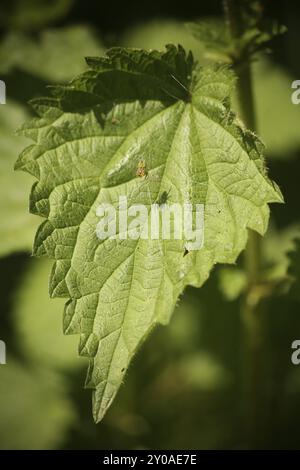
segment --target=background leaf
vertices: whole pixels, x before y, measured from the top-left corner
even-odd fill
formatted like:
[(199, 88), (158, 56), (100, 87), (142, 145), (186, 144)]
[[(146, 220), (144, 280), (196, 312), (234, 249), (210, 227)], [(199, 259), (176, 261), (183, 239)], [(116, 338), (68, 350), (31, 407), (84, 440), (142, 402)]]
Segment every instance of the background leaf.
[(9, 33), (3, 41), (0, 48), (0, 72), (7, 73), (14, 68), (20, 69), (47, 81), (56, 82), (63, 82), (69, 80), (81, 72), (85, 67), (84, 57), (92, 55), (101, 55), (103, 52), (103, 48), (100, 44), (95, 34), (91, 29), (78, 25), (60, 29), (50, 29), (45, 31), (40, 35), (39, 40), (34, 40), (30, 36), (20, 33)]
[(185, 50), (192, 50), (194, 57), (199, 60), (203, 61), (203, 46), (196, 40), (191, 35), (183, 23), (175, 20), (158, 19), (153, 21), (138, 25), (127, 30), (122, 36), (122, 44), (126, 47), (133, 47), (145, 49), (152, 49), (163, 50), (166, 44), (179, 44), (183, 46)]
[(0, 106), (0, 152), (1, 156), (0, 161), (0, 208), (2, 217), (2, 221), (0, 225), (0, 257), (15, 251), (30, 251), (33, 244), (33, 240), (34, 234), (38, 226), (38, 218), (28, 213), (28, 191), (33, 182), (33, 178), (29, 175), (16, 174), (13, 169), (16, 154), (29, 142), (26, 138), (16, 137), (15, 132), (16, 126), (21, 124), (29, 115), (22, 106), (12, 102), (6, 104)]
[(7, 366), (1, 366), (0, 375), (0, 413), (1, 417), (0, 424), (0, 449), (52, 449), (61, 443), (69, 426), (74, 422), (75, 415), (65, 393), (64, 383), (62, 379), (49, 371), (33, 369), (29, 367), (24, 367), (9, 356)]
[(35, 31), (42, 27), (59, 19), (67, 14), (71, 7), (73, 2), (72, 0), (53, 0), (50, 2), (46, 0), (26, 0), (26, 8), (24, 8), (24, 0), (3, 0), (2, 8), (0, 14), (0, 19), (1, 25), (13, 29)]
[(24, 351), (24, 356), (28, 358), (31, 363), (38, 364), (44, 368), (63, 369), (69, 370), (72, 367), (81, 366), (77, 356), (77, 340), (74, 336), (65, 337), (62, 332), (62, 328), (61, 313), (65, 302), (61, 299), (50, 299), (48, 291), (49, 274), (51, 269), (51, 262), (44, 259), (38, 260), (31, 260), (30, 264), (15, 297), (14, 306), (15, 321), (21, 349)]
[(299, 147), (300, 143), (300, 134), (295, 123), (299, 122), (300, 118), (300, 106), (294, 105), (291, 100), (292, 89), (291, 85), (294, 79), (290, 74), (270, 61), (264, 60), (260, 60), (253, 64), (253, 75), (255, 95), (255, 104), (257, 112), (257, 123), (260, 134), (266, 146), (268, 154), (278, 158), (285, 159), (294, 154)]

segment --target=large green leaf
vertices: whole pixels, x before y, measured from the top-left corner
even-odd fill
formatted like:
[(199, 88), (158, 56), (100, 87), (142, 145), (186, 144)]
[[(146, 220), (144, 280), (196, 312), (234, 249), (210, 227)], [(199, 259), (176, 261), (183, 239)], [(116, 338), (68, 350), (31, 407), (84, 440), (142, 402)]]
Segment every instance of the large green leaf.
[[(69, 86), (53, 88), (53, 98), (36, 100), (33, 104), (40, 117), (23, 127), (23, 132), (35, 140), (35, 144), (24, 150), (15, 167), (28, 171), (38, 179), (31, 193), (31, 211), (46, 218), (37, 233), (34, 251), (36, 255), (55, 258), (50, 284), (51, 296), (69, 297), (64, 314), (64, 332), (80, 334), (80, 353), (91, 358), (86, 385), (94, 389), (94, 419), (100, 420), (112, 402), (133, 356), (139, 346), (156, 324), (168, 322), (179, 295), (187, 284), (201, 286), (215, 263), (233, 263), (246, 244), (248, 227), (264, 234), (268, 221), (268, 202), (282, 202), (280, 191), (267, 177), (262, 154), (263, 146), (255, 135), (241, 126), (229, 110), (229, 98), (234, 82), (233, 74), (225, 67), (197, 68), (181, 47), (168, 46), (166, 52), (134, 50), (114, 48), (105, 57), (88, 59), (91, 70), (74, 79)], [(129, 206), (135, 203), (149, 205), (166, 193), (171, 202), (203, 203), (205, 207), (204, 248), (185, 253), (186, 240), (122, 240), (119, 236), (102, 241), (97, 238), (96, 227), (99, 220), (95, 211), (101, 203), (109, 202), (117, 207), (119, 195), (127, 195)], [(137, 169), (141, 160), (145, 163), (147, 176), (137, 177)]]

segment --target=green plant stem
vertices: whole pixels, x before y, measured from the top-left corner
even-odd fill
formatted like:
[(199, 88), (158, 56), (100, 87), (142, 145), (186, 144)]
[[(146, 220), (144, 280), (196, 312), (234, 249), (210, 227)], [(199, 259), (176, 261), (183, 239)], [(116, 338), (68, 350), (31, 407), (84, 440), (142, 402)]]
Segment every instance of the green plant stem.
[[(261, 264), (261, 237), (256, 232), (249, 230), (248, 242), (246, 247), (244, 259), (247, 278), (247, 287), (241, 312), (244, 331), (244, 345), (245, 349), (244, 362), (244, 392), (246, 401), (245, 412), (245, 422), (248, 444), (250, 448), (261, 448), (264, 437), (263, 433), (264, 397), (264, 318), (260, 298), (256, 295), (256, 288), (260, 282)], [(237, 61), (238, 65), (234, 66), (238, 78), (237, 87), (237, 95), (239, 111), (239, 115), (246, 127), (255, 132), (256, 127), (251, 68), (249, 63)], [(241, 2), (237, 0), (224, 0), (224, 10), (227, 24), (232, 38), (238, 39), (242, 31), (246, 29), (247, 25), (243, 23), (241, 12)], [(239, 51), (235, 51), (235, 56), (239, 58)]]
[[(259, 234), (249, 229), (248, 242), (246, 248), (244, 257), (245, 269), (247, 276), (247, 288), (242, 307), (242, 318), (244, 330), (245, 349), (244, 364), (244, 377), (246, 406), (245, 407), (246, 429), (250, 447), (255, 448), (260, 448), (264, 439), (263, 433), (264, 397), (264, 340), (264, 327), (263, 323), (264, 319), (263, 306), (261, 301), (256, 295), (256, 288), (260, 282), (261, 264), (261, 238)], [(241, 64), (237, 70), (238, 76), (238, 82), (237, 89), (240, 117), (248, 128), (255, 131), (255, 114), (254, 110), (251, 74), (250, 66), (247, 64)]]

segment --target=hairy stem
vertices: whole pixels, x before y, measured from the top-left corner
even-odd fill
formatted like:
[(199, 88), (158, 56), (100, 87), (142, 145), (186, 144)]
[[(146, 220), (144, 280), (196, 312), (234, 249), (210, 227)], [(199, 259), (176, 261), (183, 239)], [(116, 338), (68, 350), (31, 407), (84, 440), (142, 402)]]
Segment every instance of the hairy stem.
[[(248, 444), (252, 448), (258, 448), (262, 446), (263, 437), (264, 393), (263, 389), (264, 377), (264, 317), (260, 300), (255, 294), (256, 288), (260, 281), (261, 265), (261, 236), (249, 229), (248, 241), (245, 252), (244, 260), (247, 277), (247, 288), (243, 301), (242, 316), (244, 331), (244, 343), (245, 350), (243, 370), (244, 378), (244, 391), (246, 404), (244, 413)], [(237, 92), (239, 115), (246, 127), (255, 132), (256, 127), (251, 70), (250, 63), (238, 61), (234, 66), (238, 79)], [(242, 11), (242, 3), (238, 0), (223, 0), (226, 21), (232, 38), (238, 39), (243, 31), (247, 30), (247, 24), (243, 24)], [(239, 58), (239, 51), (235, 51), (235, 56)]]
[[(261, 447), (263, 439), (262, 431), (263, 427), (263, 404), (264, 360), (264, 327), (263, 323), (264, 317), (261, 300), (255, 295), (257, 286), (260, 282), (261, 264), (261, 239), (260, 235), (253, 231), (249, 230), (248, 241), (245, 252), (244, 257), (245, 270), (247, 275), (247, 288), (242, 307), (242, 317), (244, 328), (245, 352), (245, 362), (244, 366), (246, 409), (245, 411), (248, 439), (252, 448), (257, 448)], [(250, 65), (240, 65), (240, 70), (237, 71), (239, 79), (237, 89), (240, 115), (246, 126), (252, 130), (255, 130), (255, 115), (253, 101)]]

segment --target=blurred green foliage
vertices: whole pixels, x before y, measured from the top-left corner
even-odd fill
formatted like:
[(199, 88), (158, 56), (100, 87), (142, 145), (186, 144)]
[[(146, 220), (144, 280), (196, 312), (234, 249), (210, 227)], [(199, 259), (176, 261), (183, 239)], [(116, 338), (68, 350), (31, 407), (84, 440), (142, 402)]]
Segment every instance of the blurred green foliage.
[[(76, 350), (77, 338), (61, 336), (62, 300), (48, 300), (49, 261), (30, 259), (30, 249), (38, 220), (28, 213), (28, 187), (32, 182), (29, 176), (13, 172), (13, 163), (26, 142), (13, 133), (31, 112), (26, 103), (28, 99), (46, 93), (45, 84), (66, 81), (85, 68), (83, 56), (103, 54), (102, 29), (71, 25), (79, 22), (70, 0), (50, 2), (32, 0), (25, 9), (24, 2), (14, 0), (1, 4), (0, 17), (2, 32), (0, 47), (0, 74), (7, 84), (8, 100), (6, 105), (0, 107), (0, 187), (1, 194), (0, 259), (0, 336), (7, 344), (7, 365), (0, 367), (0, 448), (30, 449), (35, 448), (95, 449), (100, 448), (179, 448), (199, 449), (244, 448), (248, 446), (244, 423), (249, 406), (245, 392), (245, 369), (246, 341), (240, 311), (245, 280), (242, 256), (235, 267), (218, 267), (204, 287), (199, 290), (189, 288), (182, 297), (169, 326), (157, 329), (136, 358), (116, 403), (99, 426), (93, 424), (90, 412), (90, 394), (83, 390), (84, 372)], [(299, 196), (300, 148), (299, 119), (300, 107), (290, 104), (291, 82), (296, 78), (293, 44), (299, 39), (299, 25), (294, 22), (300, 10), (296, 3), (289, 7), (288, 24), (292, 29), (280, 43), (272, 58), (254, 63), (254, 88), (259, 132), (266, 143), (271, 176), (279, 182), (286, 199), (286, 206), (272, 208), (272, 226), (263, 242), (263, 270), (266, 279), (280, 281), (289, 275), (297, 280), (290, 296), (286, 289), (276, 288), (273, 299), (268, 301), (262, 313), (264, 346), (261, 420), (264, 446), (270, 448), (299, 448), (298, 423), (300, 416), (300, 369), (290, 363), (291, 343), (300, 335), (299, 292), (299, 244), (293, 240), (299, 236)], [(204, 60), (202, 47), (188, 33), (182, 24), (188, 15), (178, 15), (178, 19), (149, 18), (145, 15), (135, 26), (125, 17), (122, 31), (114, 30), (110, 22), (111, 36), (117, 45), (151, 48), (161, 48), (167, 43), (179, 43), (192, 50), (201, 64)], [(101, 20), (90, 15), (89, 20), (95, 27)], [(207, 11), (197, 1), (200, 15), (207, 15)], [(48, 25), (54, 25), (56, 29), (48, 30)]]
[(0, 392), (1, 409), (0, 434), (0, 449), (51, 449), (62, 442), (66, 431), (75, 419), (74, 410), (68, 398), (64, 381), (49, 370), (35, 369), (18, 362), (11, 358), (7, 367), (3, 367), (1, 371)]
[(64, 336), (62, 332), (62, 318), (61, 314), (65, 303), (65, 299), (50, 299), (48, 289), (49, 274), (51, 270), (52, 264), (50, 260), (40, 259), (32, 259), (23, 278), (22, 282), (15, 294), (14, 299), (14, 320), (21, 347), (24, 355), (33, 363), (39, 364), (48, 368), (62, 369), (67, 370), (73, 367), (80, 367), (80, 364), (86, 362), (77, 356), (77, 338), (73, 336)]
[(268, 60), (261, 60), (253, 64), (253, 76), (255, 91), (255, 104), (257, 112), (257, 123), (258, 129), (266, 146), (268, 156), (280, 158), (284, 160), (292, 156), (299, 149), (300, 143), (300, 135), (299, 128), (297, 124), (300, 120), (300, 107), (293, 104), (291, 100), (291, 85), (293, 81), (293, 76), (277, 64)]
[(180, 44), (187, 50), (192, 50), (195, 58), (199, 60), (203, 60), (203, 49), (199, 43), (191, 36), (183, 22), (167, 20), (156, 20), (147, 22), (129, 29), (124, 34), (122, 38), (122, 44), (123, 46), (147, 49), (154, 49), (163, 50), (166, 44)]
[(2, 0), (2, 7), (0, 11), (0, 23), (6, 28), (27, 31), (35, 31), (65, 16), (71, 8), (73, 1), (71, 0), (53, 0), (50, 2), (47, 0), (26, 0), (26, 4), (23, 0), (16, 0), (12, 1), (8, 0)]
[(81, 26), (73, 26), (61, 29), (52, 29), (43, 31), (39, 36), (38, 41), (31, 38), (23, 33), (10, 33), (4, 37), (0, 49), (0, 73), (7, 74), (14, 69), (21, 70), (45, 80), (53, 83), (68, 81), (82, 71), (85, 65), (84, 58), (88, 55), (97, 56), (103, 54), (104, 50), (91, 30)]
[(21, 152), (26, 144), (28, 139), (21, 138), (17, 138), (14, 134), (15, 129), (23, 123), (28, 116), (27, 110), (19, 104), (9, 100), (7, 104), (0, 107), (0, 150), (1, 154), (0, 165), (0, 205), (2, 220), (0, 227), (0, 256), (6, 255), (14, 251), (30, 250), (33, 242), (33, 238), (38, 225), (37, 218), (28, 213), (28, 192), (34, 180), (30, 175), (26, 175), (16, 174), (13, 169), (16, 152)]

